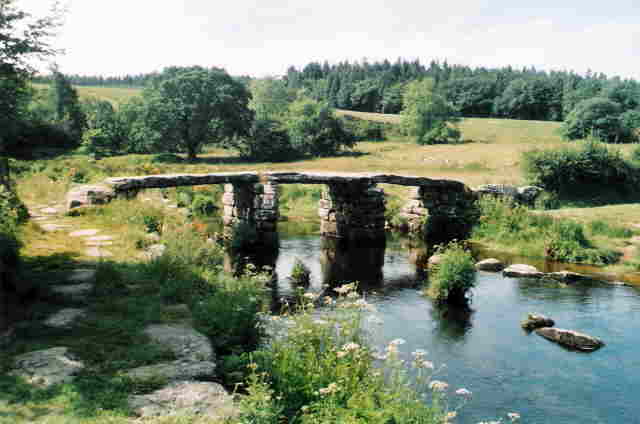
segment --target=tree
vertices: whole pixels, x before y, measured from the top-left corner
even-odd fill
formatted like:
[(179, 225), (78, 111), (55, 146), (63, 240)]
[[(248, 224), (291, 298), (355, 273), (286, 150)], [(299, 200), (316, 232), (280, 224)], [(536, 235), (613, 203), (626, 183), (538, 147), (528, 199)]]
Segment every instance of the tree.
[(252, 80), (250, 84), (250, 89), (252, 97), (250, 104), (251, 109), (255, 111), (256, 119), (263, 120), (277, 120), (282, 119), (287, 112), (289, 104), (296, 98), (296, 90), (287, 87), (285, 81), (272, 78), (265, 78)]
[(6, 147), (19, 125), (24, 119), (24, 114), (30, 93), (27, 83), (28, 77), (33, 73), (33, 69), (29, 61), (35, 58), (44, 58), (52, 56), (57, 52), (51, 45), (50, 41), (59, 25), (60, 11), (55, 3), (50, 16), (35, 19), (29, 14), (19, 9), (15, 4), (15, 0), (0, 0), (0, 183), (7, 185), (8, 175), (8, 163), (5, 155)]
[(195, 67), (173, 67), (165, 69), (154, 83), (143, 92), (145, 102), (145, 124), (149, 130), (156, 132), (168, 150), (176, 149), (187, 152), (189, 160), (195, 160), (197, 154), (205, 143), (219, 143), (229, 137), (247, 135), (253, 118), (253, 113), (248, 107), (250, 94), (243, 84), (235, 80), (222, 69), (215, 68), (207, 69), (195, 65)]
[(302, 98), (292, 103), (289, 108), (285, 123), (293, 149), (301, 154), (308, 154), (314, 156), (327, 156), (337, 153), (341, 147), (352, 147), (355, 143), (354, 137), (345, 130), (341, 121), (335, 117), (334, 110), (325, 103), (306, 98)]
[(569, 114), (566, 118), (563, 124), (563, 133), (565, 137), (571, 140), (587, 138), (589, 136), (593, 136), (607, 142), (625, 142), (632, 141), (632, 129), (626, 128), (623, 124), (620, 117), (623, 108), (617, 103), (604, 97), (594, 97), (580, 102), (576, 106)]
[(67, 131), (73, 140), (77, 142), (81, 139), (83, 131), (86, 129), (86, 117), (80, 105), (79, 98), (76, 90), (72, 86), (69, 80), (55, 67), (52, 68), (53, 80), (53, 89), (51, 93), (53, 97), (53, 103), (55, 107), (55, 121), (59, 124)]
[(431, 144), (454, 143), (459, 142), (461, 136), (459, 130), (454, 126), (460, 119), (457, 115), (457, 109), (442, 96), (434, 91), (434, 80), (430, 79), (414, 80), (407, 84), (403, 96), (403, 108), (401, 112), (401, 126), (407, 134), (415, 137), (418, 144)]

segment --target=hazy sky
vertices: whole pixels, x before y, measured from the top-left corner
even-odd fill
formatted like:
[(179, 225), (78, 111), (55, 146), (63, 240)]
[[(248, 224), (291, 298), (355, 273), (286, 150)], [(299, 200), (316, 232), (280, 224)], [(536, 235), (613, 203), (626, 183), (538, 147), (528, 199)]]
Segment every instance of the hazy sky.
[[(440, 0), (223, 0), (68, 0), (68, 13), (56, 44), (67, 52), (56, 59), (62, 71), (68, 73), (112, 75), (155, 71), (171, 65), (223, 66), (229, 73), (258, 76), (283, 74), (289, 65), (302, 66), (311, 61), (329, 62), (405, 58), (419, 58), (424, 64), (434, 59), (456, 64), (493, 67), (511, 64), (518, 67), (532, 65), (539, 69), (575, 70), (581, 74), (589, 70), (640, 79), (640, 0), (537, 0), (533, 1), (513, 0)], [(39, 15), (51, 4), (52, 0), (17, 0), (18, 6)], [(517, 6), (526, 3), (532, 6)]]

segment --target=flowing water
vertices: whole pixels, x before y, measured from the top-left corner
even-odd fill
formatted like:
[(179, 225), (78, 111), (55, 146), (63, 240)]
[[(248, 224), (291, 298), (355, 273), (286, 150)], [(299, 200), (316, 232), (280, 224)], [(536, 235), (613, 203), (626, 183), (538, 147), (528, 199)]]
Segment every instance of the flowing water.
[[(386, 249), (365, 247), (342, 251), (329, 245), (318, 236), (285, 235), (281, 235), (279, 256), (270, 259), (279, 277), (275, 289), (277, 298), (290, 296), (294, 292), (287, 278), (297, 257), (312, 270), (312, 282), (309, 290), (320, 291), (323, 284), (358, 280), (368, 300), (376, 306), (384, 322), (374, 336), (375, 342), (381, 346), (392, 339), (401, 338), (407, 341), (401, 348), (407, 360), (415, 349), (427, 349), (429, 359), (438, 365), (445, 365), (434, 378), (450, 383), (450, 398), (455, 406), (454, 390), (463, 387), (473, 392), (472, 398), (459, 413), (458, 423), (475, 423), (506, 416), (508, 412), (519, 412), (524, 423), (640, 423), (640, 355), (637, 350), (640, 345), (640, 292), (637, 288), (599, 284), (562, 287), (529, 280), (505, 278), (495, 273), (479, 273), (470, 312), (438, 309), (421, 294), (420, 286), (425, 276), (416, 263), (422, 263), (427, 253), (396, 242), (387, 242)], [(526, 334), (518, 324), (530, 312), (538, 312), (553, 317), (557, 327), (577, 330), (602, 338), (606, 344), (604, 348), (589, 354), (567, 350), (534, 334)]]

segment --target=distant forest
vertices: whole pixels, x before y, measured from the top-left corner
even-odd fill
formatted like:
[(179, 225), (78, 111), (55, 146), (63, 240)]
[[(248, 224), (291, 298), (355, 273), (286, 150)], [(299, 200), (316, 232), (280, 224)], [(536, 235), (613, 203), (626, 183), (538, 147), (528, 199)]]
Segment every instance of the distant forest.
[[(602, 73), (589, 72), (583, 75), (567, 71), (540, 71), (533, 68), (516, 69), (511, 66), (493, 69), (481, 67), (474, 68), (433, 61), (426, 67), (419, 60), (409, 61), (400, 59), (392, 63), (387, 60), (370, 63), (366, 61), (352, 63), (346, 62), (331, 65), (327, 63), (312, 62), (300, 69), (291, 66), (283, 78), (289, 88), (303, 89), (308, 97), (328, 102), (331, 107), (364, 112), (399, 113), (402, 107), (402, 95), (405, 84), (410, 81), (427, 77), (435, 81), (436, 90), (455, 105), (463, 117), (490, 117), (535, 120), (563, 121), (566, 116), (580, 101), (596, 97), (603, 97), (619, 103), (623, 111), (640, 108), (640, 84), (634, 80), (608, 77)], [(113, 77), (67, 75), (72, 84), (130, 87), (141, 87), (158, 75), (154, 73)], [(47, 82), (48, 77), (38, 77), (36, 82)], [(240, 77), (246, 82), (250, 78)]]

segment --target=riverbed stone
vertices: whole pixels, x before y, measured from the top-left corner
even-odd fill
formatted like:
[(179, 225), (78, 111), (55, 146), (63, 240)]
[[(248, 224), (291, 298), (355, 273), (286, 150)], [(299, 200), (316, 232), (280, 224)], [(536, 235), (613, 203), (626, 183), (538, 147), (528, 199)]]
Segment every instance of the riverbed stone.
[(532, 331), (537, 328), (548, 327), (552, 327), (556, 324), (552, 319), (544, 315), (535, 313), (529, 313), (526, 319), (521, 322), (522, 328), (528, 331)]
[(586, 275), (564, 270), (566, 271), (554, 272), (546, 274), (546, 276), (554, 280), (559, 281), (565, 283), (569, 283), (590, 282), (594, 281), (592, 277)]
[(66, 281), (76, 283), (90, 283), (95, 282), (96, 276), (96, 270), (92, 268), (78, 268), (73, 270), (72, 270), (70, 274), (66, 277)]
[(99, 204), (104, 204), (110, 202), (115, 196), (115, 191), (107, 185), (101, 184), (96, 184), (92, 185), (84, 185), (76, 187), (69, 191), (66, 197), (66, 203), (67, 211), (76, 208)]
[(76, 359), (69, 351), (68, 347), (55, 347), (53, 348), (31, 352), (18, 356), (14, 358), (14, 370), (9, 373), (13, 375), (25, 378), (29, 383), (44, 387), (48, 387), (55, 384), (71, 382), (75, 375), (84, 368), (84, 364)]
[(437, 254), (429, 257), (428, 262), (428, 267), (435, 267), (439, 265), (442, 261), (443, 259), (443, 255), (439, 254)]
[(98, 246), (92, 246), (85, 250), (85, 255), (90, 257), (94, 257), (98, 258), (103, 257), (112, 257), (113, 255), (110, 251), (103, 249), (102, 249)]
[(86, 316), (86, 309), (74, 308), (66, 308), (58, 311), (47, 318), (44, 322), (44, 324), (50, 327), (63, 329), (64, 328), (68, 328), (77, 320), (82, 317)]
[(61, 231), (73, 227), (70, 225), (54, 223), (43, 223), (45, 224), (40, 224), (41, 228), (45, 231), (48, 232), (52, 232)]
[(475, 266), (477, 270), (484, 271), (494, 272), (498, 272), (504, 269), (504, 264), (500, 260), (493, 258), (488, 258), (477, 262)]
[(533, 266), (524, 264), (513, 264), (503, 270), (503, 276), (507, 277), (520, 278), (541, 278), (545, 275)]
[(129, 405), (136, 415), (143, 417), (153, 417), (173, 415), (203, 415), (210, 419), (225, 420), (237, 416), (240, 410), (233, 404), (233, 399), (219, 383), (205, 382), (182, 381), (171, 384), (150, 394), (133, 396), (129, 400)]
[(535, 330), (536, 334), (569, 348), (587, 352), (594, 351), (604, 346), (604, 342), (597, 338), (586, 334), (575, 331), (551, 327), (545, 327)]

